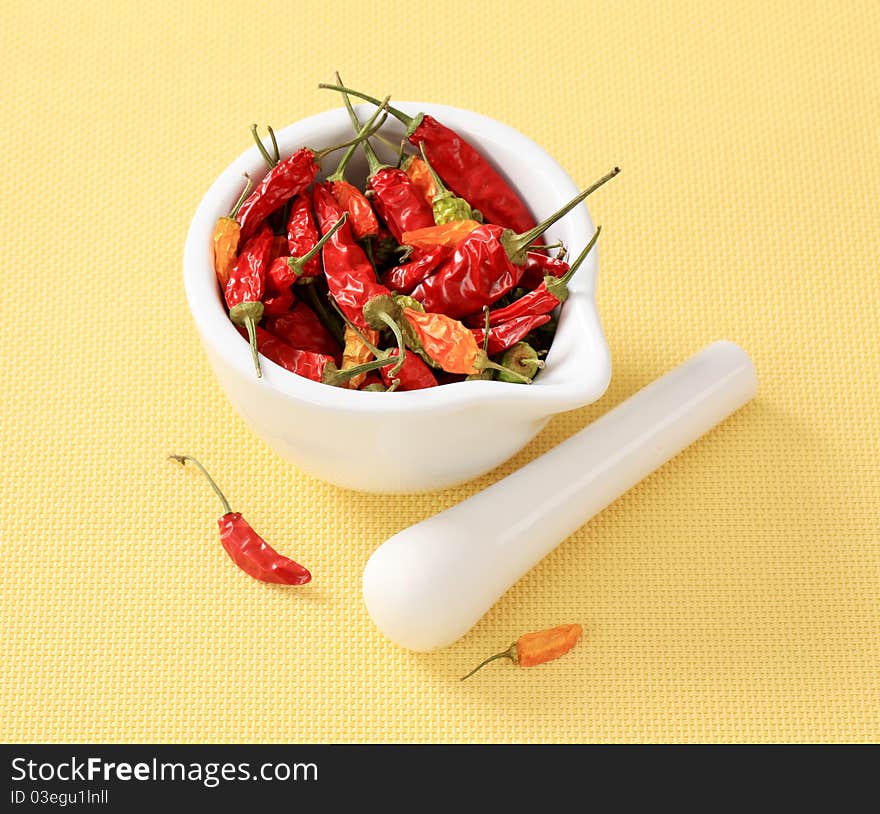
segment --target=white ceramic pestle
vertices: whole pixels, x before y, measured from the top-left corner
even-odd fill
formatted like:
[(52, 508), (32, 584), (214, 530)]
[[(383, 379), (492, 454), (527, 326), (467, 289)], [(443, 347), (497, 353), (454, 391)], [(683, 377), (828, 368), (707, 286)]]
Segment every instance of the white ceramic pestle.
[(378, 548), (369, 559), (363, 575), (363, 593), (368, 612), (379, 629), (391, 640), (411, 650), (424, 651), (449, 646), (467, 632), (505, 592), (557, 545), (606, 506), (750, 400), (757, 390), (756, 372), (747, 354), (733, 342), (719, 341), (707, 347), (547, 453), (460, 504), (397, 533)]

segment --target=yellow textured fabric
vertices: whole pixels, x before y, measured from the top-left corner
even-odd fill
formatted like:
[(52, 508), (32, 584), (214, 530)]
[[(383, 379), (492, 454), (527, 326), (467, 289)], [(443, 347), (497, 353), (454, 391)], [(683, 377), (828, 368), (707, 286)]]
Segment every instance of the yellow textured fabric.
[[(873, 2), (712, 3), (446, 2), (442, 13), (404, 3), (36, 3), (6, 4), (0, 44), (3, 273), (2, 558), (0, 737), (28, 741), (733, 741), (880, 740), (880, 489), (878, 203), (880, 199), (880, 8)], [(181, 288), (181, 247), (195, 206), (218, 172), (249, 143), (251, 122), (285, 124), (340, 103), (315, 87), (337, 69), (357, 88), (476, 109), (512, 125), (544, 145), (583, 184), (618, 162), (625, 172), (589, 204), (603, 231), (599, 304), (614, 360), (613, 384), (599, 404), (559, 417), (522, 453), (486, 478), (442, 494), (380, 499), (327, 486), (293, 469), (251, 435), (216, 386), (198, 343)], [(361, 568), (376, 545), (402, 527), (451, 505), (548, 449), (716, 337), (738, 341), (754, 356), (762, 388), (755, 402), (635, 489), (568, 540), (514, 588), (465, 639), (443, 652), (415, 655), (386, 642), (368, 620), (360, 595)], [(311, 566), (318, 579), (304, 591), (257, 584), (228, 563), (216, 537), (217, 501), (202, 481), (165, 461), (170, 450), (198, 454), (257, 529)], [(526, 671), (498, 662), (464, 685), (456, 678), (525, 631), (582, 621), (586, 639), (560, 661)]]

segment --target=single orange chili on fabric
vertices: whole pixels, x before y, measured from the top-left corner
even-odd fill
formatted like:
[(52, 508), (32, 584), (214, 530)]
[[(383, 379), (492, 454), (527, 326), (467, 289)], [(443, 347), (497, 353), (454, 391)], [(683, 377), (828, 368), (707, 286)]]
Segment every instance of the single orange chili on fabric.
[(300, 564), (277, 552), (257, 534), (240, 513), (232, 511), (226, 498), (205, 468), (197, 459), (189, 455), (175, 455), (168, 456), (185, 467), (187, 461), (194, 464), (203, 474), (222, 503), (224, 513), (218, 520), (221, 542), (228, 555), (237, 566), (255, 579), (266, 582), (288, 585), (301, 585), (310, 581), (312, 577), (309, 571)]
[(578, 624), (568, 624), (537, 632), (525, 634), (517, 639), (507, 650), (489, 657), (469, 673), (461, 678), (462, 681), (468, 678), (490, 662), (502, 658), (507, 658), (521, 667), (532, 667), (558, 658), (570, 651), (576, 645), (582, 634), (582, 627)]
[(235, 265), (240, 238), (240, 225), (237, 219), (238, 212), (250, 191), (252, 184), (250, 177), (245, 174), (246, 182), (245, 187), (239, 198), (228, 215), (219, 218), (215, 226), (212, 240), (215, 272), (221, 288), (225, 288), (230, 274)]

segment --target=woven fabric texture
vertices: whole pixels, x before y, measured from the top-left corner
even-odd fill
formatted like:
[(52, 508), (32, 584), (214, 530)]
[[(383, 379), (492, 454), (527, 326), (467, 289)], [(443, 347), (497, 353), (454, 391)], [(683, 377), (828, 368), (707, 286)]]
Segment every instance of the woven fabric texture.
[[(880, 739), (880, 479), (878, 205), (880, 198), (880, 6), (871, 2), (445, 3), (442, 18), (403, 3), (45, 3), (6, 7), (0, 41), (2, 187), (0, 210), (4, 269), (2, 444), (0, 734), (6, 741), (403, 741), (871, 741)], [(557, 417), (526, 450), (486, 477), (447, 492), (391, 499), (347, 492), (301, 474), (253, 437), (221, 393), (201, 351), (182, 291), (183, 240), (196, 204), (222, 168), (249, 145), (251, 122), (286, 124), (340, 103), (316, 86), (336, 69), (356, 88), (475, 109), (514, 126), (544, 146), (583, 185), (617, 162), (625, 171), (589, 204), (603, 231), (598, 300), (615, 367), (611, 388), (596, 405)], [(736, 340), (752, 354), (761, 380), (759, 398), (574, 534), (505, 596), (466, 638), (443, 652), (413, 655), (389, 643), (373, 628), (360, 599), (360, 577), (368, 554), (391, 533), (457, 502), (547, 450), (710, 341)], [(254, 582), (230, 565), (217, 541), (218, 502), (202, 482), (165, 460), (171, 450), (198, 455), (257, 529), (308, 564), (317, 578), (306, 590), (283, 590)], [(525, 632), (574, 620), (584, 624), (585, 640), (558, 662), (525, 671), (499, 661), (463, 685), (457, 677)]]

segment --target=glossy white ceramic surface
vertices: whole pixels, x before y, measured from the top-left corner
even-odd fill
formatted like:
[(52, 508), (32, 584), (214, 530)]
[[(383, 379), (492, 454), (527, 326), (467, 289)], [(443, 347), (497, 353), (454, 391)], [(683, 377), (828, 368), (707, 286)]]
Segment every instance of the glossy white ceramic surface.
[(758, 388), (755, 370), (746, 352), (731, 342), (716, 342), (654, 382), (557, 447), (462, 503), (396, 534), (377, 549), (367, 563), (363, 577), (363, 595), (371, 619), (388, 638), (409, 649), (420, 651), (448, 646), (469, 631), (504, 592), (557, 545), (607, 505), (751, 399)]
[[(184, 257), (184, 278), (188, 301), (210, 365), (229, 399), (253, 430), (279, 454), (312, 475), (345, 487), (374, 492), (414, 492), (440, 489), (468, 480), (495, 467), (522, 448), (554, 414), (593, 402), (603, 394), (610, 380), (610, 358), (594, 303), (598, 252), (594, 250), (573, 281), (544, 370), (531, 386), (481, 381), (462, 382), (426, 390), (388, 394), (351, 391), (319, 384), (295, 375), (262, 357), (263, 379), (255, 378), (248, 346), (227, 318), (212, 268), (211, 235), (217, 218), (227, 213), (240, 192), (243, 172), (258, 180), (266, 168), (255, 146), (233, 162), (218, 178), (199, 205), (188, 234)], [(577, 187), (560, 166), (536, 144), (518, 132), (485, 116), (451, 107), (418, 103), (397, 103), (406, 112), (426, 111), (462, 134), (488, 156), (528, 201), (538, 219), (546, 217), (578, 192)], [(352, 135), (347, 113), (340, 108), (298, 122), (276, 133), (283, 155), (303, 146), (320, 147), (344, 141)], [(585, 246), (594, 228), (586, 205), (581, 204), (547, 232), (548, 241), (562, 240), (573, 257)], [(398, 141), (403, 128), (390, 117), (382, 133)], [(366, 173), (360, 155), (349, 176), (354, 180)], [(614, 162), (596, 160), (596, 178), (604, 174)], [(325, 167), (335, 167), (335, 154), (325, 161)], [(362, 119), (373, 108), (359, 105)]]

